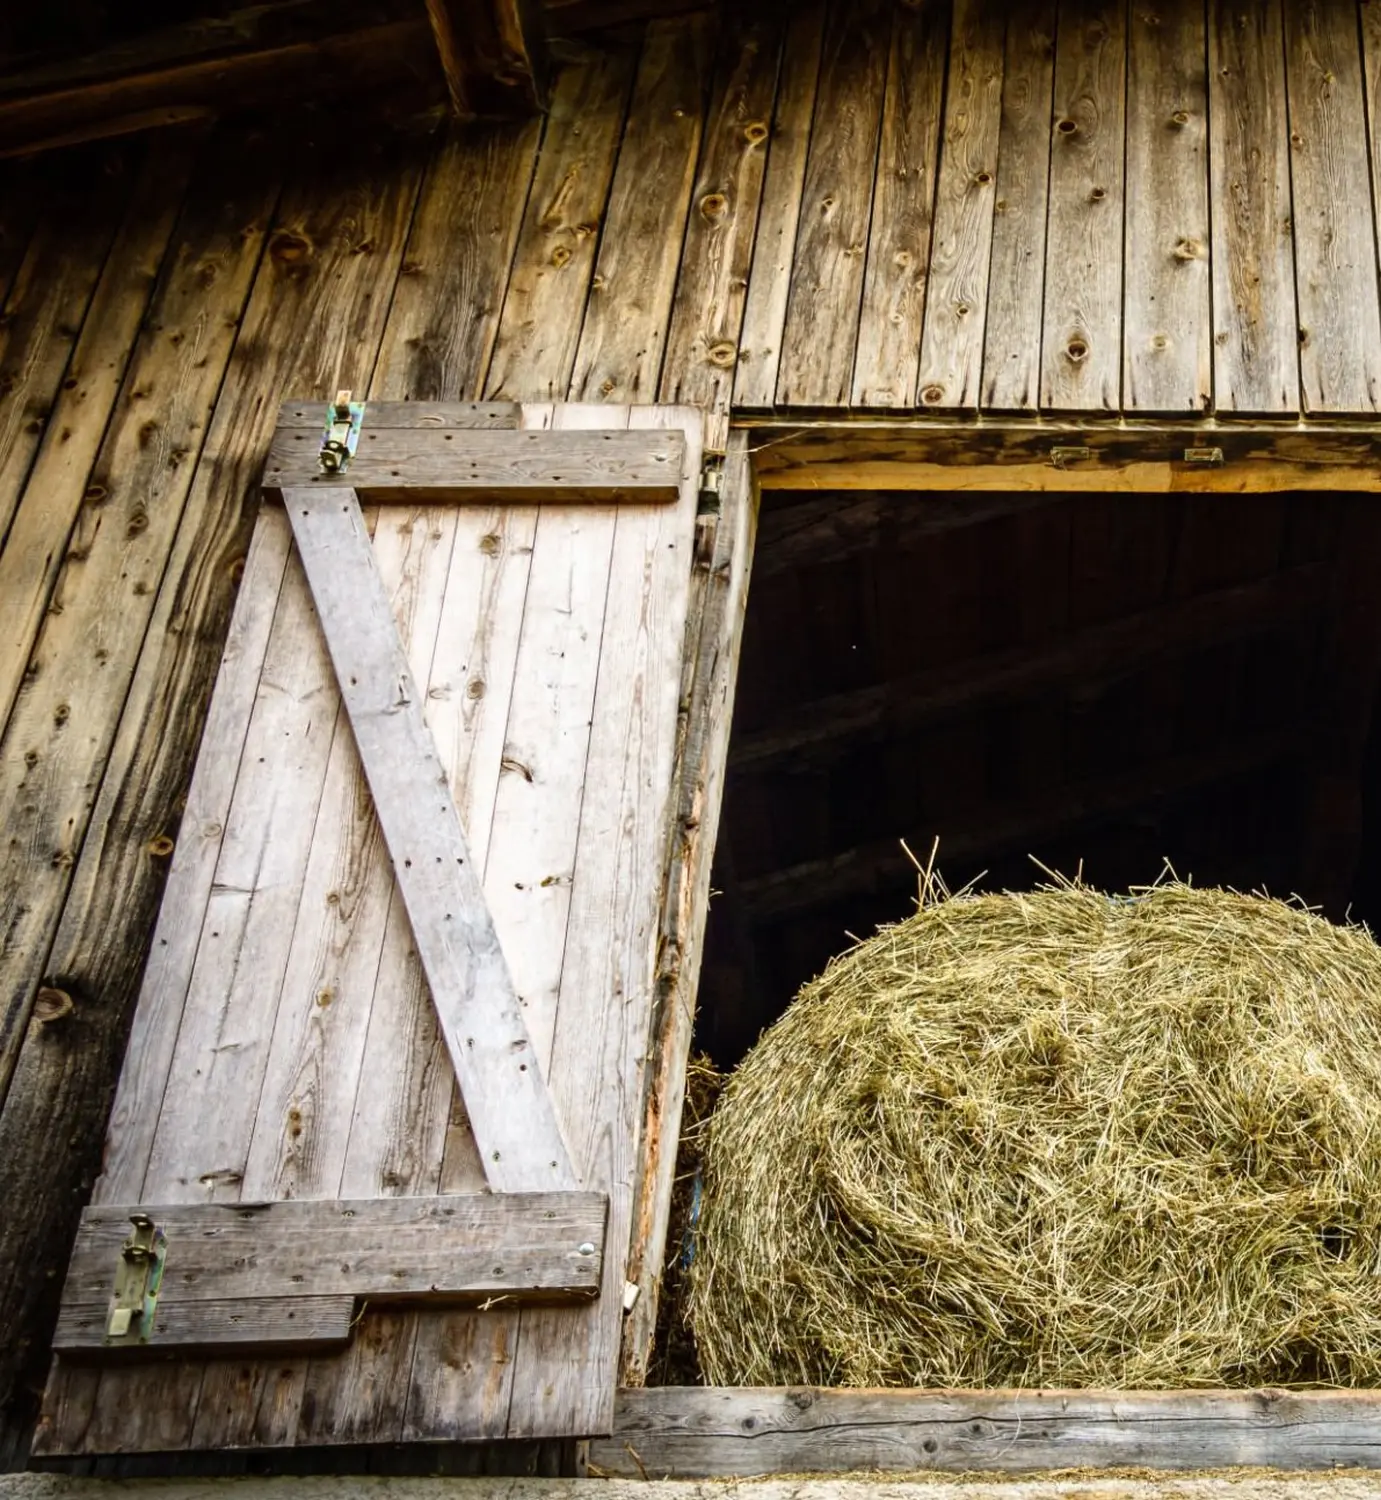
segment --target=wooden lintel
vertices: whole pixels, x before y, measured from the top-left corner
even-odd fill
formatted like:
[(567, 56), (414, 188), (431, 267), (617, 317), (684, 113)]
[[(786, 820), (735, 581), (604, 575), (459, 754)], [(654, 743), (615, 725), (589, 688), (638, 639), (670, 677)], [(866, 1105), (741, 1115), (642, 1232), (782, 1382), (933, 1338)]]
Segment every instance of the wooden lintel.
[(610, 1475), (683, 1479), (813, 1473), (954, 1471), (1001, 1472), (1120, 1467), (1179, 1470), (1255, 1466), (1292, 1470), (1381, 1465), (1381, 1391), (1194, 1390), (1180, 1391), (1035, 1390), (951, 1391), (663, 1387), (620, 1391), (613, 1435), (591, 1442), (590, 1469)]
[(459, 118), (502, 118), (529, 114), (545, 106), (544, 38), (540, 13), (534, 0), (424, 0), (453, 108)]

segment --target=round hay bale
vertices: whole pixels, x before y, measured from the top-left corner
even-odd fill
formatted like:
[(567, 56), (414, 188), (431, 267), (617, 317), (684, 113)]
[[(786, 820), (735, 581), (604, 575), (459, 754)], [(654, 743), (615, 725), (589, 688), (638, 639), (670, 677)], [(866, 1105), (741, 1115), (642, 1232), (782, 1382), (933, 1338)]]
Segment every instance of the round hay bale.
[(690, 1310), (704, 1375), (711, 1384), (985, 1387), (1371, 1385), (1381, 1381), (1381, 952), (1363, 927), (1340, 927), (1278, 900), (1169, 883), (1117, 899), (1081, 885), (940, 900), (852, 949), (806, 987), (732, 1077), (710, 1126)]

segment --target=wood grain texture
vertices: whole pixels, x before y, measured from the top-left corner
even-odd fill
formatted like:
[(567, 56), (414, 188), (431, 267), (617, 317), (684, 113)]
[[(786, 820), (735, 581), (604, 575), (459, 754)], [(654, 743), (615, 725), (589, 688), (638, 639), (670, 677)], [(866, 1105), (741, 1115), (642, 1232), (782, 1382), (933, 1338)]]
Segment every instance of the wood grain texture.
[(1347, 1463), (1381, 1463), (1377, 1433), (1378, 1397), (1372, 1392), (1307, 1391), (1098, 1392), (931, 1392), (798, 1389), (717, 1389), (668, 1387), (620, 1392), (614, 1435), (591, 1443), (590, 1464), (615, 1475), (651, 1473), (675, 1478), (911, 1470), (1001, 1471), (1118, 1466), (1183, 1469), (1252, 1465), (1297, 1469), (1330, 1468), (1344, 1455)]
[(1298, 317), (1291, 314), (1296, 296), (1290, 196), (1290, 165), (1281, 0), (1265, 0), (1260, 4), (1235, 4), (1230, 0), (1209, 0), (1209, 139), (1213, 205), (1211, 242), (1214, 332), (1214, 405), (1218, 411), (1251, 416), (1299, 411)]
[(1055, 20), (1055, 0), (1019, 0), (1007, 16), (997, 174), (982, 383), (982, 404), (996, 411), (1035, 411), (1039, 404), (1049, 178)]
[(356, 1298), (345, 1295), (171, 1302), (158, 1304), (155, 1326), (142, 1344), (128, 1351), (108, 1348), (104, 1342), (109, 1307), (107, 1300), (63, 1304), (52, 1343), (53, 1352), (65, 1361), (103, 1362), (123, 1358), (131, 1363), (159, 1353), (236, 1355), (266, 1353), (282, 1354), (299, 1352), (317, 1345), (347, 1345), (356, 1315)]
[(823, 0), (817, 0), (794, 11), (785, 34), (751, 270), (746, 291), (733, 391), (734, 407), (741, 409), (768, 409), (774, 403), (820, 64), (824, 11)]
[(934, 239), (921, 349), (918, 401), (923, 406), (977, 409), (980, 397), (989, 291), (1004, 80), (1005, 18), (978, 0), (955, 0), (945, 95), (943, 150), (936, 192)]
[(1205, 11), (1199, 0), (1154, 0), (1130, 6), (1128, 28), (1127, 195), (1125, 233), (1125, 317), (1122, 401), (1125, 410), (1158, 413), (1206, 410), (1212, 403), (1212, 316), (1210, 307), (1208, 142)]
[(691, 195), (691, 207), (667, 341), (659, 400), (670, 403), (696, 404), (709, 411), (727, 414), (740, 352), (739, 341), (759, 210), (782, 43), (782, 26), (769, 20), (730, 25), (721, 43), (716, 82), (709, 107), (701, 160)]
[(633, 77), (634, 59), (626, 45), (581, 51), (558, 76), (521, 227), (484, 391), (489, 397), (512, 400), (549, 400), (565, 398), (570, 380)]
[(890, 34), (890, 10), (877, 0), (862, 5), (833, 7), (828, 16), (823, 41), (812, 129), (801, 202), (778, 370), (776, 405), (843, 406), (850, 399), (863, 289)]
[(949, 17), (944, 6), (899, 6), (895, 9), (868, 237), (867, 263), (852, 381), (852, 404), (867, 407), (912, 407), (916, 401), (916, 380), (929, 277), (936, 177), (939, 156)]
[(649, 402), (656, 397), (702, 130), (710, 64), (710, 35), (704, 15), (652, 21), (647, 28), (570, 383), (568, 398), (574, 401)]
[(1285, 6), (1285, 42), (1294, 241), (1299, 312), (1299, 357), (1302, 405), (1307, 413), (1373, 412), (1381, 405), (1381, 307), (1378, 303), (1376, 227), (1369, 196), (1358, 192), (1357, 184), (1367, 181), (1371, 165), (1357, 18), (1350, 8), (1304, 0), (1292, 0)]
[(1055, 62), (1040, 406), (1053, 410), (1115, 410), (1119, 408), (1121, 366), (1126, 37), (1125, 8), (1115, 0), (1060, 0)]

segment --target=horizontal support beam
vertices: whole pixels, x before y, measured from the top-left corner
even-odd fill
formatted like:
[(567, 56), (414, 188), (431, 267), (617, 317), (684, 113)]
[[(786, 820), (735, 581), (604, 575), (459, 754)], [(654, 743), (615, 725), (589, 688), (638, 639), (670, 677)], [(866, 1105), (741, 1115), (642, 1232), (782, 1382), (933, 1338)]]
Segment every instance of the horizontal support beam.
[[(1309, 748), (1317, 736), (1307, 727), (1294, 726), (1197, 754), (1182, 755), (1133, 772), (1062, 788), (1049, 799), (1007, 812), (985, 823), (905, 831), (912, 850), (930, 850), (933, 837), (940, 836), (939, 864), (942, 871), (959, 862), (1024, 846), (1041, 837), (1055, 830), (1088, 826), (1139, 806), (1270, 765)], [(821, 906), (900, 879), (909, 865), (898, 839), (881, 840), (741, 882), (738, 892), (748, 918), (758, 920)]]
[(142, 1345), (106, 1346), (107, 1301), (63, 1305), (52, 1345), (54, 1352), (70, 1360), (139, 1358), (146, 1352), (174, 1352), (180, 1355), (315, 1352), (348, 1344), (357, 1315), (357, 1298), (350, 1295), (160, 1302), (153, 1329)]
[(1293, 1470), (1381, 1466), (1381, 1391), (1189, 1391), (961, 1391), (653, 1387), (619, 1392), (613, 1435), (590, 1443), (590, 1470), (615, 1476), (689, 1479), (882, 1471), (1005, 1472), (1118, 1467), (1177, 1470), (1256, 1466)]
[(758, 479), (762, 489), (1018, 490), (1162, 492), (1272, 492), (1304, 489), (1381, 491), (1377, 431), (1362, 425), (1096, 422), (1022, 419), (959, 422), (919, 419), (883, 423), (776, 419), (742, 422), (750, 427)]
[(157, 1316), (196, 1303), (348, 1296), (380, 1300), (486, 1301), (492, 1299), (584, 1300), (598, 1295), (608, 1199), (600, 1192), (566, 1191), (549, 1193), (475, 1194), (338, 1201), (293, 1200), (263, 1204), (233, 1203), (91, 1207), (83, 1213), (62, 1299), (73, 1308), (107, 1301), (133, 1213), (147, 1214), (166, 1235), (168, 1249)]
[(777, 763), (785, 756), (815, 758), (832, 756), (859, 740), (889, 736), (992, 699), (1029, 695), (1075, 676), (1081, 692), (1100, 687), (1210, 642), (1219, 645), (1247, 637), (1267, 627), (1293, 627), (1320, 609), (1327, 597), (1332, 570), (1325, 564), (1310, 564), (1254, 582), (1120, 618), (1110, 623), (1062, 636), (1050, 642), (962, 660), (885, 683), (815, 699), (797, 706), (770, 726), (743, 735), (731, 744), (730, 766), (738, 772)]
[(320, 405), (318, 428), (282, 427), (275, 433), (262, 484), (271, 493), (299, 487), (351, 487), (363, 504), (455, 502), (468, 498), (501, 499), (507, 503), (674, 502), (679, 496), (686, 456), (685, 434), (677, 429), (609, 430), (508, 430), (384, 425), (386, 415), (367, 407), (355, 457), (344, 474), (325, 473), (318, 464), (325, 403)]
[(455, 115), (463, 119), (517, 117), (537, 111), (545, 105), (545, 33), (537, 0), (424, 0)]

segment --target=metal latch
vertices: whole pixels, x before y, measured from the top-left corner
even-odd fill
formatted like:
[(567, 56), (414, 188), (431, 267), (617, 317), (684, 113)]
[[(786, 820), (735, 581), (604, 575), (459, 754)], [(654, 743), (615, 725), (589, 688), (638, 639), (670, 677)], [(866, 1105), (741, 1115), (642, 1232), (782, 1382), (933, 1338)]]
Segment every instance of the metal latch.
[(106, 1344), (147, 1342), (152, 1332), (166, 1256), (166, 1235), (147, 1214), (139, 1213), (131, 1216), (132, 1231), (122, 1248), (107, 1317), (105, 1340)]
[(1091, 448), (1086, 446), (1057, 446), (1051, 448), (1050, 457), (1051, 464), (1058, 469), (1068, 468), (1072, 463), (1090, 461), (1093, 457), (1093, 452)]
[(337, 392), (335, 399), (328, 407), (325, 429), (319, 456), (319, 466), (325, 472), (333, 474), (344, 473), (357, 448), (366, 403), (351, 401), (352, 391), (345, 389)]
[(1224, 455), (1222, 447), (1198, 447), (1186, 448), (1183, 452), (1183, 461), (1187, 464), (1202, 466), (1221, 466), (1224, 462)]
[(707, 454), (701, 472), (697, 512), (701, 515), (719, 515), (721, 510), (721, 495), (724, 465), (724, 454)]

